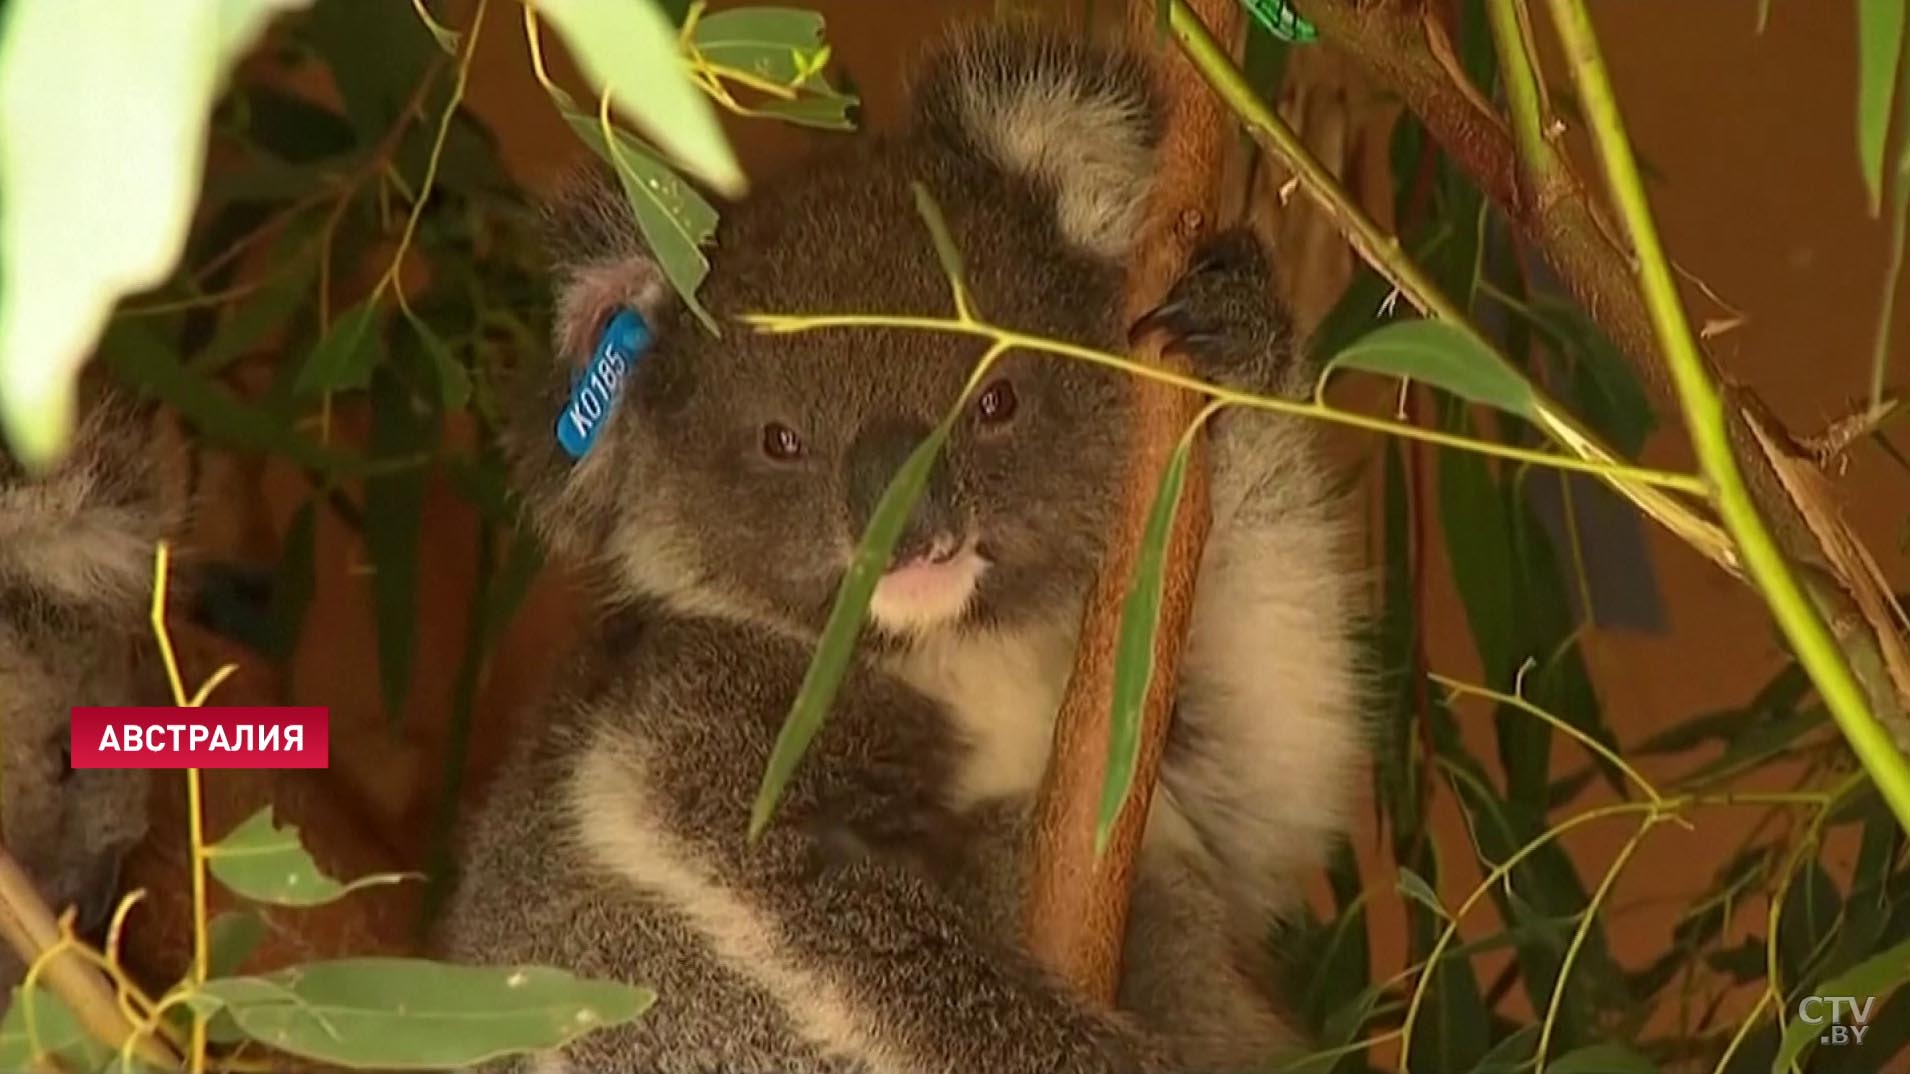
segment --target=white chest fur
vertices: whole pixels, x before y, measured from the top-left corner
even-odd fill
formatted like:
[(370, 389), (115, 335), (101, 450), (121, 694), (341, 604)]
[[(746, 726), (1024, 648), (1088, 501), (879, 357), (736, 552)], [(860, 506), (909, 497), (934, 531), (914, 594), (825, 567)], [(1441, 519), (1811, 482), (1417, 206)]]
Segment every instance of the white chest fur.
[(1055, 628), (934, 639), (889, 662), (889, 671), (947, 707), (973, 751), (957, 779), (956, 791), (958, 808), (994, 798), (1032, 792), (1038, 786), (1051, 749), (1054, 720), (1072, 666), (1073, 630)]
[[(1052, 749), (1055, 719), (1072, 670), (1076, 630), (1071, 626), (938, 639), (888, 662), (889, 671), (947, 707), (972, 749), (956, 780), (954, 806), (964, 808), (997, 798), (1030, 796), (1038, 789)], [(1148, 819), (1147, 840), (1151, 845), (1166, 838), (1168, 845), (1191, 846), (1196, 841), (1191, 827), (1171, 797), (1158, 791)]]

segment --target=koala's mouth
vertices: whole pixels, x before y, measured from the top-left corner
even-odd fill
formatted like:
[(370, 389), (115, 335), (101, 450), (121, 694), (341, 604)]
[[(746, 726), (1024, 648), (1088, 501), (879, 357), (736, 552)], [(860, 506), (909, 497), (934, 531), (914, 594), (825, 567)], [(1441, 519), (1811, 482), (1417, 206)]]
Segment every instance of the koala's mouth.
[(990, 561), (974, 536), (963, 539), (941, 537), (919, 553), (892, 566), (879, 580), (869, 608), (876, 625), (895, 633), (920, 633), (958, 620), (967, 612)]

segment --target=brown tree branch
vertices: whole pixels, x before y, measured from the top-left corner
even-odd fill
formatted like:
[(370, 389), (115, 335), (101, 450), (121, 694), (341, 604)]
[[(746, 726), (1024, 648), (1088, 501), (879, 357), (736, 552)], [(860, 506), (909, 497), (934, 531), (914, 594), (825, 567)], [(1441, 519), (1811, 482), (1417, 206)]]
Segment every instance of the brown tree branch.
[[(1029, 941), (1037, 956), (1088, 994), (1111, 1002), (1117, 989), (1134, 862), (1146, 824), (1172, 710), (1178, 668), (1194, 597), (1194, 583), (1209, 522), (1207, 467), (1199, 443), (1189, 468), (1172, 536), (1138, 762), (1131, 793), (1102, 856), (1095, 855), (1094, 836), (1108, 748), (1116, 638), (1147, 515), (1171, 452), (1204, 403), (1196, 393), (1131, 378), (1139, 422), (1121, 498), (1122, 514), (1084, 616), (1074, 671), (1057, 720), (1053, 754), (1042, 786), (1033, 834), (1034, 864), (1025, 916)], [(1129, 33), (1159, 58), (1159, 80), (1169, 114), (1149, 216), (1130, 267), (1124, 313), (1129, 324), (1158, 304), (1184, 270), (1193, 247), (1209, 229), (1221, 196), (1222, 162), (1231, 133), (1226, 110), (1187, 62), (1172, 50), (1155, 48), (1155, 0), (1132, 0)], [(1196, 0), (1195, 5), (1224, 41), (1237, 45), (1242, 24), (1238, 0)], [(1163, 358), (1150, 343), (1137, 358), (1152, 362)]]

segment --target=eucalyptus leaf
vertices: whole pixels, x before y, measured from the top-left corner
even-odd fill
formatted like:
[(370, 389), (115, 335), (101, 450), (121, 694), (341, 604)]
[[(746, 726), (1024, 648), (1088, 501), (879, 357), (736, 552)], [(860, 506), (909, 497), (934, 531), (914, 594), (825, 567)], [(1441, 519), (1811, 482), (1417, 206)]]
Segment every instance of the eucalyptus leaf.
[(1445, 322), (1421, 319), (1392, 323), (1375, 329), (1338, 353), (1330, 362), (1330, 368), (1352, 368), (1380, 374), (1413, 379), (1439, 387), (1462, 398), (1530, 419), (1536, 418), (1536, 398), (1530, 383), (1517, 371), (1467, 333)]
[(1145, 702), (1155, 669), (1154, 641), (1159, 625), (1169, 544), (1195, 438), (1191, 431), (1180, 439), (1167, 464), (1146, 521), (1123, 608), (1117, 637), (1107, 760), (1096, 825), (1095, 853), (1103, 853), (1131, 788), (1138, 757)]
[(415, 330), (429, 358), (438, 385), (441, 404), (446, 411), (462, 410), (470, 400), (472, 389), (470, 374), (452, 351), (450, 347), (422, 318), (412, 315), (407, 318)]
[[(1853, 996), (1859, 1003), (1874, 996), (1880, 1002), (1910, 978), (1910, 940), (1906, 940), (1878, 953), (1845, 971), (1817, 984), (1812, 991), (1815, 996)], [(1771, 1068), (1774, 1074), (1781, 1074), (1802, 1058), (1823, 1031), (1823, 1026), (1798, 1019), (1789, 1024)]]
[(96, 1039), (82, 1027), (65, 1002), (42, 986), (34, 985), (31, 996), (32, 1022), (28, 1021), (28, 1003), (25, 989), (17, 986), (11, 990), (4, 1019), (0, 1021), (0, 1071), (25, 1071), (43, 1069), (43, 1057), (55, 1058), (62, 1067), (87, 1071), (104, 1070), (114, 1058), (114, 1051)]
[(1397, 888), (1405, 896), (1425, 906), (1440, 918), (1450, 918), (1448, 914), (1435, 891), (1425, 878), (1409, 868), (1401, 865), (1397, 881)]
[(923, 491), (941, 449), (964, 408), (966, 393), (943, 421), (919, 444), (893, 477), (876, 506), (850, 562), (791, 711), (780, 730), (751, 813), (750, 834), (752, 840), (768, 826), (776, 804), (806, 749), (818, 732), (854, 654), (870, 602), (904, 528)]
[(954, 286), (966, 292), (967, 284), (965, 261), (947, 226), (946, 219), (933, 195), (923, 183), (916, 181), (911, 184), (916, 209), (929, 233), (941, 269)]
[(1545, 1069), (1553, 1074), (1657, 1074), (1659, 1068), (1656, 1063), (1628, 1046), (1617, 1043), (1599, 1043), (1578, 1049), (1557, 1058), (1546, 1065)]
[(650, 990), (618, 983), (583, 979), (552, 968), (471, 966), (398, 958), (362, 958), (308, 963), (262, 977), (215, 979), (199, 990), (218, 1001), (246, 1036), (277, 1050), (317, 1062), (372, 1069), (431, 1070), (468, 1067), (513, 1054), (559, 1048), (589, 1032), (635, 1020), (655, 1001)]
[(362, 389), (368, 386), (381, 344), (378, 306), (368, 298), (335, 317), (329, 330), (309, 354), (294, 383), (294, 395), (308, 397), (328, 392)]
[(254, 910), (247, 909), (221, 913), (208, 924), (208, 973), (212, 976), (226, 976), (236, 973), (264, 938), (266, 927), (264, 919)]
[(362, 888), (399, 882), (410, 877), (403, 874), (374, 874), (343, 885), (322, 872), (301, 844), (296, 826), (275, 824), (271, 805), (254, 814), (223, 839), (204, 850), (213, 875), (232, 892), (258, 902), (291, 907), (310, 907), (326, 904)]
[(363, 534), (374, 571), (370, 579), (378, 646), (380, 684), (388, 715), (396, 722), (403, 721), (418, 646), (419, 580), (427, 467), (413, 462), (412, 456), (428, 455), (440, 438), (436, 421), (413, 398), (394, 371), (380, 371), (372, 385), (372, 444), (376, 459), (396, 466), (365, 480)]
[(652, 0), (534, 0), (534, 6), (556, 26), (592, 87), (607, 91), (617, 111), (632, 121), (675, 160), (723, 194), (734, 197), (744, 192), (747, 184), (711, 105), (686, 71), (675, 27)]
[[(1881, 212), (1885, 150), (1890, 128), (1892, 101), (1898, 85), (1898, 71), (1902, 58), (1908, 0), (1857, 0), (1858, 32), (1858, 96), (1857, 119), (1859, 156), (1871, 216)], [(1900, 106), (1910, 109), (1910, 100)]]
[(135, 4), (75, 4), (67, 0), (8, 0), (0, 20), (0, 246), (0, 425), (17, 456), (31, 467), (43, 466), (62, 452), (73, 425), (78, 377), (120, 296), (159, 284), (182, 254), (205, 161), (209, 107), (228, 66), (279, 12), (304, 6), (309, 0), (144, 0)]
[(751, 7), (708, 13), (698, 18), (690, 38), (703, 61), (713, 67), (741, 73), (756, 81), (783, 88), (796, 94), (788, 98), (773, 96), (745, 107), (752, 113), (772, 116), (808, 126), (840, 130), (854, 129), (847, 112), (859, 102), (855, 96), (837, 91), (821, 72), (830, 52), (823, 43), (824, 19), (818, 12), (791, 8)]
[(648, 251), (684, 302), (712, 333), (718, 333), (716, 322), (696, 299), (696, 293), (709, 270), (709, 262), (702, 249), (713, 237), (718, 215), (713, 207), (638, 140), (613, 127), (608, 142), (600, 119), (567, 109), (562, 113), (576, 134), (614, 168), (643, 236)]
[(280, 270), (256, 293), (234, 308), (211, 340), (188, 363), (197, 372), (210, 375), (217, 373), (248, 353), (269, 332), (290, 320), (310, 299), (310, 286), (319, 266), (315, 257), (296, 255), (295, 263)]
[(316, 589), (316, 502), (309, 499), (294, 512), (282, 542), (278, 563), (275, 569), (271, 598), (269, 635), (266, 641), (267, 650), (275, 660), (289, 665), (302, 633), (307, 611)]

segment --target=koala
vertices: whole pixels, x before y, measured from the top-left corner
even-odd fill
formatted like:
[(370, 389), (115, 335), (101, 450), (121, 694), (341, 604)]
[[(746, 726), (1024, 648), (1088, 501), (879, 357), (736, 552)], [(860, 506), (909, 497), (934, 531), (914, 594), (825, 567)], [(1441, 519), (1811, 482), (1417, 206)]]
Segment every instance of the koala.
[[(720, 338), (698, 328), (671, 294), (613, 181), (590, 171), (568, 184), (546, 212), (554, 270), (554, 362), (524, 366), (505, 443), (529, 514), (552, 550), (587, 568), (602, 614), (471, 825), (441, 939), (450, 958), (487, 965), (544, 964), (654, 987), (658, 1003), (636, 1022), (581, 1036), (562, 1053), (499, 1063), (503, 1071), (1064, 1071), (1241, 1070), (1264, 1066), (1296, 1040), (1268, 991), (1266, 939), (1347, 823), (1361, 756), (1353, 574), (1340, 559), (1348, 522), (1307, 425), (1261, 411), (1223, 413), (1214, 428), (1212, 519), (1168, 752), (1138, 866), (1117, 1009), (1108, 1011), (1043, 970), (1019, 939), (1028, 827), (1088, 594), (1107, 545), (1134, 415), (1120, 375), (1079, 362), (1017, 351), (1001, 358), (967, 404), (875, 589), (868, 623), (832, 708), (757, 842), (746, 839), (752, 800), (859, 537), (891, 477), (958, 398), (986, 341), (899, 328), (760, 334), (729, 320)], [(1123, 265), (1151, 194), (1164, 111), (1144, 56), (999, 22), (953, 34), (920, 67), (906, 130), (859, 141), (723, 214), (703, 299), (712, 313), (948, 312), (951, 296), (910, 189), (919, 180), (941, 206), (979, 309), (998, 324), (1119, 351), (1133, 332), (1167, 331), (1206, 379), (1256, 391), (1302, 396), (1312, 388), (1264, 250), (1244, 229), (1215, 236), (1166, 302), (1136, 326), (1122, 323)], [(552, 428), (608, 319), (621, 307), (638, 310), (655, 333), (589, 452), (575, 462), (558, 448)]]
[[(132, 770), (74, 770), (69, 755), (71, 707), (126, 705), (154, 699), (142, 688), (157, 678), (143, 654), (149, 647), (148, 613), (155, 542), (176, 537), (183, 526), (186, 496), (182, 454), (150, 413), (88, 381), (85, 413), (66, 458), (46, 473), (34, 477), (0, 450), (0, 827), (6, 846), (56, 912), (75, 907), (81, 932), (102, 925), (114, 905), (121, 857), (146, 833), (149, 774)], [(0, 955), (0, 984), (15, 984), (25, 968), (9, 951)]]

